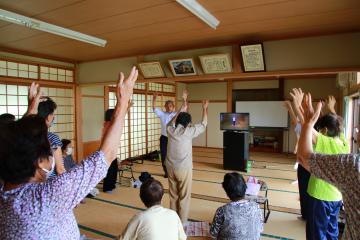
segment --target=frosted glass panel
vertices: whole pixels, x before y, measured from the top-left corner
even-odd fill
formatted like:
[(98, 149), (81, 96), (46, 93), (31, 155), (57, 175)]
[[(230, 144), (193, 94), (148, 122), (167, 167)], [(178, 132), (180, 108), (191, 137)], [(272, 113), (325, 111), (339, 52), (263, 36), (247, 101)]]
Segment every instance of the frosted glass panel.
[(54, 88), (49, 88), (48, 95), (51, 96), (56, 96), (56, 89)]
[(16, 106), (8, 106), (8, 113), (15, 115), (18, 115), (18, 107)]
[(73, 77), (71, 76), (66, 76), (66, 81), (69, 82), (73, 82)]
[(65, 81), (65, 76), (62, 75), (58, 75), (58, 80), (61, 81)]
[(7, 67), (10, 69), (18, 69), (18, 64), (13, 62), (8, 62)]
[(41, 73), (40, 76), (41, 79), (48, 80), (49, 78), (49, 74), (45, 73)]
[(73, 76), (73, 71), (70, 70), (66, 70), (66, 76)]
[(29, 72), (29, 78), (36, 79), (38, 78), (38, 74), (33, 72)]
[(19, 109), (19, 115), (21, 115), (21, 116), (25, 114), (27, 110), (27, 106), (20, 106)]
[(8, 69), (8, 76), (15, 77), (19, 76), (18, 75), (18, 71), (16, 70)]
[(6, 69), (2, 68), (0, 68), (0, 75), (5, 76), (7, 75), (7, 73)]
[(19, 96), (19, 105), (22, 105), (27, 106), (28, 102), (28, 100), (27, 96)]
[(7, 85), (7, 94), (16, 95), (17, 95), (17, 86), (15, 85)]
[(50, 68), (41, 66), (40, 68), (40, 72), (43, 73), (49, 73), (49, 69)]
[(65, 96), (65, 89), (57, 89), (57, 96)]
[(58, 75), (65, 75), (65, 70), (63, 69), (58, 69)]
[(57, 80), (57, 75), (50, 74), (50, 80)]
[(49, 71), (50, 74), (54, 74), (57, 75), (57, 69), (55, 68), (50, 68)]
[(5, 95), (0, 95), (0, 105), (6, 105), (6, 99), (7, 99)]
[(28, 71), (28, 65), (26, 64), (19, 64), (18, 66), (20, 71), (21, 70)]
[(0, 106), (0, 114), (7, 113), (7, 107), (5, 106)]
[(28, 87), (26, 86), (19, 86), (18, 89), (19, 95), (22, 95), (27, 96), (28, 94)]
[(7, 96), (7, 105), (18, 105), (18, 101), (17, 96)]
[(2, 84), (0, 84), (0, 94), (6, 94), (6, 85)]
[(38, 72), (38, 67), (35, 65), (29, 65), (29, 71), (34, 72)]
[(19, 71), (19, 77), (26, 78), (30, 77), (29, 76), (27, 71)]
[(0, 68), (6, 68), (6, 61), (4, 61), (0, 60)]

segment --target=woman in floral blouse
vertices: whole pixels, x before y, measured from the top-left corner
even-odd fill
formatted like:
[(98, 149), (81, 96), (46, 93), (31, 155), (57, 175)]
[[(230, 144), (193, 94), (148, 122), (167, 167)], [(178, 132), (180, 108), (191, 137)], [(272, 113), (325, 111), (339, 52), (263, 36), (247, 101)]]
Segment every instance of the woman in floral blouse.
[(241, 240), (245, 239), (250, 240), (255, 240), (260, 239), (260, 234), (263, 230), (263, 217), (259, 205), (255, 202), (244, 199), (246, 188), (246, 184), (244, 179), (239, 173), (234, 172), (232, 173), (227, 173), (224, 177), (222, 185), (228, 197), (230, 198), (231, 202), (217, 209), (210, 230), (210, 234), (214, 239), (223, 240)]
[(0, 221), (0, 239), (4, 240), (23, 239), (58, 239), (64, 240), (81, 238), (73, 212), (73, 208), (105, 177), (108, 167), (116, 155), (123, 127), (128, 105), (138, 73), (134, 66), (128, 79), (124, 80), (124, 76), (121, 72), (117, 90), (117, 103), (110, 127), (103, 137), (100, 149), (71, 170), (46, 181), (47, 177), (54, 171), (54, 159), (48, 156), (52, 153), (47, 138), (47, 127), (43, 119), (35, 115), (41, 96), (39, 86), (35, 84), (31, 85), (29, 93), (29, 108), (27, 116), (0, 129), (0, 177), (5, 182), (0, 187), (0, 204), (1, 208)]

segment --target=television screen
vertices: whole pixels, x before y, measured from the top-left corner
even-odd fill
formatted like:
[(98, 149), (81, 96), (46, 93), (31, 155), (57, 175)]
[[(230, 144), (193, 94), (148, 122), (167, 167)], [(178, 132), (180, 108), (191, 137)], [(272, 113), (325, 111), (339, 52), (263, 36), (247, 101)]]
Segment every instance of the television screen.
[(249, 130), (249, 113), (220, 113), (220, 129), (223, 130), (232, 130), (245, 131)]

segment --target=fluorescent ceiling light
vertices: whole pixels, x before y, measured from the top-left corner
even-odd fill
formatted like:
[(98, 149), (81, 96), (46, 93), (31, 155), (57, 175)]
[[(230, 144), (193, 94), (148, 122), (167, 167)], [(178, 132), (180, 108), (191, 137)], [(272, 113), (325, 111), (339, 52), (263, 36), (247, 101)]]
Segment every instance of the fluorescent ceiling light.
[(16, 24), (22, 25), (31, 28), (43, 31), (50, 33), (80, 41), (99, 46), (104, 47), (108, 41), (78, 32), (65, 28), (38, 20), (18, 14), (8, 11), (0, 9), (0, 20), (2, 20)]
[(216, 29), (220, 22), (220, 21), (209, 12), (200, 4), (195, 0), (176, 0), (176, 1), (195, 15), (214, 29)]

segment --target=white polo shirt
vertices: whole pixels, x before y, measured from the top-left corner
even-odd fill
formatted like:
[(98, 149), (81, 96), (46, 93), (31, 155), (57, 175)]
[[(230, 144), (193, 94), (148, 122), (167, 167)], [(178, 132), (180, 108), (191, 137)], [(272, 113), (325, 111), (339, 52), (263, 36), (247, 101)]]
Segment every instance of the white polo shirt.
[(166, 136), (167, 136), (167, 131), (166, 127), (167, 125), (177, 113), (178, 112), (167, 112), (163, 111), (159, 108), (158, 107), (154, 109), (154, 113), (160, 118), (161, 124), (161, 135)]
[(156, 205), (144, 211), (137, 214), (131, 219), (126, 228), (119, 238), (121, 240), (186, 240), (186, 236), (180, 219), (175, 211), (165, 208), (160, 205)]

